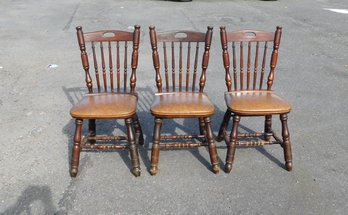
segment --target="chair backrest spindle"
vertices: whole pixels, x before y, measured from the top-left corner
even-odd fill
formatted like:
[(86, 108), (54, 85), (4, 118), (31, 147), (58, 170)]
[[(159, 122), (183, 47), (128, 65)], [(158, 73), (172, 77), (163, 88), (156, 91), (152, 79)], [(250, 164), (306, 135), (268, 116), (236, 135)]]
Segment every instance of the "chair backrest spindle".
[(249, 40), (248, 45), (248, 51), (247, 66), (247, 90), (251, 89), (250, 88), (250, 72), (251, 56), (251, 43)]
[(197, 72), (198, 64), (198, 60), (199, 46), (199, 42), (197, 42), (196, 45), (195, 59), (194, 64), (194, 70), (192, 84), (192, 91), (194, 91), (196, 86), (195, 87), (196, 82)]
[(256, 88), (257, 79), (258, 63), (259, 47), (259, 43), (257, 40), (256, 45), (256, 51), (254, 63), (254, 68), (253, 83), (253, 90), (257, 89)]
[(190, 63), (191, 47), (191, 42), (188, 42), (187, 57), (186, 75), (186, 92), (188, 91), (189, 87), (190, 70)]
[(111, 89), (112, 93), (114, 91), (114, 87), (113, 72), (112, 54), (111, 46), (111, 42), (109, 40), (108, 44), (109, 58), (109, 69), (110, 81)]
[(103, 42), (100, 42), (100, 49), (101, 57), (102, 67), (103, 81), (104, 87), (104, 91), (107, 92), (107, 86), (106, 71), (105, 66), (104, 51)]
[[(226, 85), (228, 91), (236, 90), (260, 90), (264, 89), (263, 84), (265, 76), (267, 61), (270, 60), (270, 69), (266, 80), (267, 85), (266, 90), (271, 90), (274, 78), (274, 74), (278, 56), (278, 51), (281, 37), (282, 27), (277, 27), (276, 33), (253, 30), (245, 30), (233, 32), (226, 32), (225, 27), (220, 27), (220, 34), (223, 53), (223, 58), (226, 75), (225, 76)], [(233, 44), (232, 45), (233, 75), (233, 82), (232, 80), (230, 72), (229, 43)], [(273, 49), (272, 54), (269, 58), (267, 55), (268, 43), (273, 42)], [(237, 62), (239, 62), (239, 75), (237, 72)], [(246, 69), (244, 63), (244, 58), (246, 55)], [(262, 54), (262, 60), (260, 64), (259, 58)], [(238, 49), (239, 55), (236, 54)], [(247, 52), (243, 52), (245, 48)], [(264, 49), (260, 53), (260, 49)], [(252, 57), (255, 60), (252, 62)], [(258, 74), (260, 69), (260, 76)], [(252, 67), (253, 69), (253, 75), (252, 72)]]
[(181, 93), (182, 89), (182, 42), (180, 42), (179, 45), (179, 90)]
[(116, 62), (117, 66), (116, 64), (117, 72), (117, 92), (120, 92), (120, 58), (119, 45), (119, 41), (117, 41), (116, 46)]
[(92, 42), (92, 45), (93, 59), (95, 71), (96, 80), (98, 89), (98, 91), (99, 93), (101, 89), (100, 88), (100, 79), (99, 75), (98, 66), (96, 54), (94, 42)]
[(175, 49), (174, 42), (171, 43), (172, 59), (172, 89), (174, 93), (175, 91)]
[[(100, 89), (103, 87), (105, 92), (116, 92), (121, 93), (121, 80), (120, 69), (121, 67), (120, 58), (124, 58), (123, 65), (124, 70), (123, 81), (123, 93), (135, 93), (136, 77), (136, 71), (138, 64), (138, 55), (140, 32), (140, 26), (134, 26), (134, 32), (130, 32), (113, 30), (97, 31), (93, 32), (83, 33), (82, 27), (77, 27), (77, 35), (81, 53), (82, 64), (86, 74), (86, 83), (89, 93), (93, 93), (93, 84), (92, 78), (89, 72), (89, 63), (86, 48), (86, 43), (91, 43), (91, 49), (94, 65), (96, 86), (99, 93), (103, 90)], [(131, 62), (128, 61), (128, 51), (127, 49), (129, 41), (133, 44), (131, 56)], [(129, 79), (129, 85), (130, 91), (127, 91), (127, 81), (128, 77), (127, 72), (129, 64), (130, 63), (131, 73)], [(116, 49), (115, 60), (115, 64), (113, 61), (113, 50)], [(99, 71), (102, 71), (102, 75), (103, 83), (101, 83)], [(114, 75), (114, 71), (116, 71), (116, 90), (114, 84), (115, 80)], [(124, 44), (124, 50), (120, 50), (120, 43)], [(98, 64), (99, 58), (101, 65)], [(97, 50), (99, 45), (99, 53)]]
[(169, 92), (169, 83), (168, 68), (167, 53), (166, 46), (166, 42), (163, 42), (164, 59), (165, 71), (165, 75), (166, 87), (166, 91)]
[[(157, 34), (154, 27), (150, 25), (150, 38), (152, 49), (153, 62), (156, 73), (156, 83), (158, 92), (162, 93), (162, 81), (159, 52), (157, 42), (163, 46), (163, 60), (164, 66), (163, 71), (166, 83), (166, 92), (175, 91), (183, 92), (196, 91), (203, 92), (206, 79), (206, 72), (208, 65), (210, 48), (212, 37), (212, 27), (208, 27), (207, 33), (188, 31), (176, 31), (174, 32)], [(198, 89), (196, 89), (196, 85), (199, 55), (199, 43), (204, 43), (205, 47), (203, 55), (201, 55), (202, 65), (202, 72), (199, 79)], [(171, 58), (168, 62), (167, 49), (167, 44), (170, 44), (171, 50)], [(191, 45), (196, 43), (196, 49), (192, 54), (191, 50)], [(171, 68), (171, 78), (168, 69)], [(176, 73), (176, 68), (178, 68), (178, 76)], [(184, 65), (186, 65), (186, 75), (185, 70)], [(174, 59), (178, 56), (178, 60)], [(191, 75), (191, 68), (193, 67), (192, 71)], [(193, 61), (190, 61), (192, 57)]]

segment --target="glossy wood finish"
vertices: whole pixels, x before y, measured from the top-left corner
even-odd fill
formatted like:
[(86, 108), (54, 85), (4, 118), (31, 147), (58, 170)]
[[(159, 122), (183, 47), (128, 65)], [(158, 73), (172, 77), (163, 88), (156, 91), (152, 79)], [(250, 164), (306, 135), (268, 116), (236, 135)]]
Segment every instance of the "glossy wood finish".
[[(226, 32), (225, 27), (220, 27), (220, 33), (223, 62), (225, 70), (225, 79), (227, 90), (225, 94), (225, 98), (227, 109), (220, 127), (217, 141), (225, 140), (228, 147), (226, 159), (225, 170), (228, 174), (232, 169), (233, 163), (237, 146), (260, 146), (272, 144), (279, 144), (284, 148), (285, 166), (289, 172), (292, 168), (292, 157), (290, 140), (287, 122), (287, 114), (291, 111), (291, 106), (284, 100), (275, 94), (272, 90), (278, 56), (278, 52), (282, 31), (282, 27), (277, 27), (275, 33), (255, 30), (245, 30), (233, 32)], [(238, 133), (239, 124), (242, 117), (250, 117), (252, 116), (263, 116), (265, 120), (264, 127), (264, 132), (248, 133)], [(280, 116), (282, 128), (282, 139), (278, 137), (272, 129), (272, 115), (279, 114)], [(233, 120), (231, 133), (227, 134), (226, 129), (232, 116)], [(268, 50), (271, 45), (274, 45), (270, 56)], [(230, 63), (232, 60), (232, 69)]]
[[(70, 172), (72, 177), (76, 177), (78, 172), (79, 160), (81, 150), (106, 150), (129, 149), (132, 166), (132, 173), (136, 176), (140, 175), (140, 169), (138, 151), (138, 144), (143, 144), (144, 140), (141, 127), (136, 113), (137, 99), (137, 95), (135, 91), (136, 83), (136, 71), (138, 63), (138, 53), (140, 37), (140, 26), (134, 26), (134, 31), (130, 32), (114, 30), (107, 30), (83, 33), (82, 27), (76, 27), (77, 33), (77, 37), (81, 53), (82, 66), (85, 72), (85, 81), (89, 93), (82, 98), (70, 111), (71, 115), (76, 119), (76, 127)], [(124, 120), (127, 131), (125, 136), (113, 136), (97, 135), (96, 124), (96, 120), (101, 120), (103, 119), (122, 119)], [(84, 119), (88, 119), (89, 124), (87, 136), (82, 137), (82, 125)], [(93, 62), (94, 75), (90, 71), (90, 60), (94, 61)], [(132, 45), (130, 49), (128, 45)]]
[[(177, 31), (166, 33), (156, 34), (155, 27), (150, 26), (150, 40), (152, 48), (153, 63), (156, 75), (155, 79), (158, 92), (151, 107), (151, 113), (155, 116), (155, 121), (151, 159), (151, 166), (150, 173), (155, 176), (158, 170), (159, 156), (161, 148), (191, 148), (203, 146), (208, 146), (212, 166), (212, 170), (215, 174), (219, 172), (217, 152), (211, 128), (210, 116), (214, 113), (214, 106), (204, 92), (206, 77), (206, 72), (209, 60), (209, 54), (212, 37), (212, 27), (208, 27), (207, 32), (205, 33), (189, 31)], [(199, 135), (161, 135), (161, 129), (164, 119), (173, 119), (175, 118), (195, 118), (199, 126)], [(161, 142), (161, 140), (177, 140), (179, 139), (195, 139), (199, 142)], [(202, 66), (199, 68), (198, 63), (201, 61)], [(201, 68), (201, 73), (198, 72)], [(203, 44), (205, 46), (199, 47)]]

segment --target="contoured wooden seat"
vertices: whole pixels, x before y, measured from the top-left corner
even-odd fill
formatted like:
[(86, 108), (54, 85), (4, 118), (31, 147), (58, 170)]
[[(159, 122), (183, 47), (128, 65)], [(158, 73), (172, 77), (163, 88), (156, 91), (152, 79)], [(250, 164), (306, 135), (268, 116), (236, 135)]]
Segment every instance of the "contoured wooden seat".
[[(211, 128), (211, 122), (210, 117), (214, 114), (215, 108), (203, 90), (206, 82), (206, 74), (209, 58), (209, 53), (212, 36), (212, 28), (208, 27), (207, 33), (188, 31), (179, 31), (157, 34), (154, 27), (150, 26), (150, 35), (153, 57), (153, 62), (156, 75), (156, 85), (158, 91), (151, 106), (151, 112), (155, 119), (154, 131), (151, 158), (151, 167), (150, 172), (153, 176), (157, 174), (160, 148), (189, 148), (209, 145), (208, 146), (213, 173), (219, 173), (217, 153)], [(164, 119), (173, 119), (176, 118), (196, 118), (199, 125), (200, 131), (199, 135), (161, 135), (161, 127)], [(162, 141), (178, 139), (197, 139), (202, 141), (198, 143), (194, 142), (187, 142), (165, 143)], [(202, 55), (202, 71), (199, 75), (199, 59)], [(204, 49), (199, 47), (200, 43), (204, 43)], [(162, 84), (162, 74), (164, 77), (164, 84)], [(200, 56), (200, 51), (205, 52)], [(163, 54), (160, 59), (159, 53)], [(159, 44), (162, 48), (157, 48)], [(161, 69), (160, 61), (163, 67)]]
[[(283, 148), (285, 160), (285, 167), (290, 172), (292, 168), (292, 156), (289, 132), (287, 124), (287, 115), (291, 110), (290, 104), (272, 91), (272, 88), (278, 56), (278, 51), (281, 38), (282, 28), (277, 26), (275, 33), (255, 30), (245, 30), (233, 32), (226, 32), (225, 27), (220, 27), (220, 32), (223, 55), (223, 61), (226, 74), (225, 78), (226, 82), (227, 90), (224, 95), (227, 108), (219, 132), (217, 139), (219, 141), (225, 140), (228, 147), (226, 159), (225, 170), (228, 174), (231, 171), (237, 146), (259, 146), (271, 144), (280, 144)], [(241, 117), (254, 117), (261, 116), (265, 117), (264, 132), (248, 133), (239, 133), (238, 128)], [(282, 130), (282, 139), (276, 135), (272, 128), (272, 115), (280, 115)], [(231, 117), (233, 117), (232, 131), (228, 135), (226, 130)], [(269, 58), (267, 54), (269, 46), (273, 48)], [(230, 57), (232, 53), (232, 69), (230, 64)], [(250, 140), (250, 138), (258, 138), (258, 140)], [(232, 70), (232, 76), (230, 71)]]
[[(77, 27), (77, 36), (81, 54), (82, 65), (85, 72), (85, 81), (89, 92), (75, 105), (71, 108), (70, 113), (72, 117), (76, 119), (76, 127), (70, 173), (72, 177), (76, 177), (78, 170), (80, 153), (82, 149), (87, 150), (104, 150), (129, 149), (131, 158), (132, 168), (132, 173), (136, 176), (140, 175), (140, 169), (138, 151), (137, 145), (144, 143), (142, 131), (136, 112), (138, 99), (135, 91), (136, 81), (136, 72), (138, 61), (138, 53), (140, 34), (140, 26), (134, 26), (134, 32), (130, 32), (114, 30), (108, 30), (83, 33), (82, 27)], [(107, 119), (124, 119), (127, 131), (127, 136), (101, 135), (96, 135), (96, 120), (105, 120)], [(89, 120), (89, 132), (82, 140), (82, 130), (83, 120)], [(96, 74), (91, 75), (89, 71), (90, 65), (90, 57)], [(91, 54), (87, 54), (87, 48), (86, 44), (91, 44)], [(122, 144), (119, 141), (127, 142)], [(129, 48), (129, 44), (133, 45)]]

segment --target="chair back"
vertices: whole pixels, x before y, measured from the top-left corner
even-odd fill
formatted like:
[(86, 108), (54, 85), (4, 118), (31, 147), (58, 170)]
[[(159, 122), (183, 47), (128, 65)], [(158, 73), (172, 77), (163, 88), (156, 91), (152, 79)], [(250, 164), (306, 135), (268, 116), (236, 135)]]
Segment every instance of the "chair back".
[[(136, 25), (134, 28), (134, 32), (130, 32), (114, 30), (106, 30), (84, 33), (83, 32), (80, 26), (76, 28), (78, 41), (81, 53), (82, 66), (85, 72), (85, 80), (89, 93), (100, 92), (119, 92), (135, 94), (136, 78), (136, 71), (138, 63), (138, 53), (140, 34), (140, 26)], [(93, 61), (94, 75), (89, 73), (90, 65), (89, 66), (90, 59)], [(133, 46), (129, 50), (129, 44)], [(127, 81), (129, 78), (129, 88)], [(132, 70), (129, 73), (128, 70)]]
[[(245, 30), (233, 32), (226, 32), (225, 27), (220, 27), (220, 32), (223, 55), (223, 61), (226, 74), (225, 78), (227, 89), (228, 91), (247, 90), (265, 90), (263, 89), (271, 90), (273, 84), (275, 68), (277, 63), (279, 45), (281, 40), (282, 28), (277, 26), (275, 33), (255, 30)], [(230, 71), (230, 60), (232, 60), (232, 66), (233, 72), (232, 77)], [(269, 55), (270, 49), (273, 49), (271, 55)], [(232, 53), (232, 58), (230, 59), (230, 53)], [(269, 71), (267, 75), (267, 70)]]
[[(153, 63), (156, 73), (156, 83), (158, 92), (162, 93), (164, 87), (165, 92), (194, 92), (196, 91), (203, 92), (206, 80), (206, 72), (209, 60), (209, 54), (212, 37), (212, 27), (208, 27), (206, 33), (190, 31), (176, 31), (174, 32), (157, 34), (154, 26), (150, 26), (150, 38), (152, 49)], [(162, 85), (162, 75), (165, 79), (165, 86)], [(201, 62), (201, 73), (198, 73), (200, 69), (198, 63)], [(161, 48), (158, 48), (158, 44), (160, 44)], [(199, 47), (204, 44), (203, 48)]]

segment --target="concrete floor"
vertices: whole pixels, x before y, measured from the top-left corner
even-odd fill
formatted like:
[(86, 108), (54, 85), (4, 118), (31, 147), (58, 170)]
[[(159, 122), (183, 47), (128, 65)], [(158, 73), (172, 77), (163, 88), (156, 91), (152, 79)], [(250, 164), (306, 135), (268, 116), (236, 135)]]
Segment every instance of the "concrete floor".
[[(348, 9), (347, 0), (283, 0), (273, 1), (239, 0), (220, 1), (196, 0), (186, 3), (144, 0), (124, 1), (106, 0), (100, 1), (82, 0), (1, 0), (0, 5), (0, 129), (1, 133), (0, 170), (0, 214), (7, 214), (331, 214), (346, 214), (348, 210), (347, 128), (348, 108), (348, 39), (347, 35), (348, 15), (330, 11), (325, 8)], [(284, 26), (274, 89), (291, 103), (293, 108), (289, 121), (293, 151), (294, 171), (288, 172), (284, 169), (282, 148), (278, 146), (268, 146), (257, 148), (237, 149), (233, 172), (214, 175), (209, 169), (209, 156), (206, 148), (161, 152), (159, 174), (154, 177), (148, 173), (153, 123), (153, 118), (148, 112), (155, 90), (155, 84), (148, 33), (148, 25), (155, 25), (158, 31), (182, 29), (205, 31), (207, 25), (214, 26), (214, 35), (208, 72), (206, 90), (216, 106), (216, 113), (212, 119), (215, 136), (225, 110), (223, 95), (225, 88), (218, 28), (224, 24), (228, 30), (252, 28), (274, 31), (276, 25)], [(87, 31), (102, 29), (128, 29), (135, 24), (142, 25), (137, 89), (140, 94), (138, 112), (145, 134), (146, 146), (140, 148), (142, 175), (136, 179), (130, 172), (130, 162), (127, 151), (100, 153), (81, 153), (79, 177), (71, 179), (68, 173), (74, 123), (69, 114), (69, 110), (85, 90), (84, 79), (74, 27), (80, 25)], [(167, 129), (175, 125), (180, 125), (176, 132), (191, 131), (198, 125), (188, 119), (167, 123)], [(257, 130), (263, 127), (263, 120), (251, 119), (241, 119), (242, 128)], [(226, 153), (225, 143), (218, 143), (218, 152), (223, 167)], [(278, 116), (273, 118), (275, 128), (279, 128)], [(58, 68), (47, 68), (51, 64), (57, 64)], [(111, 129), (106, 125), (102, 129)]]

